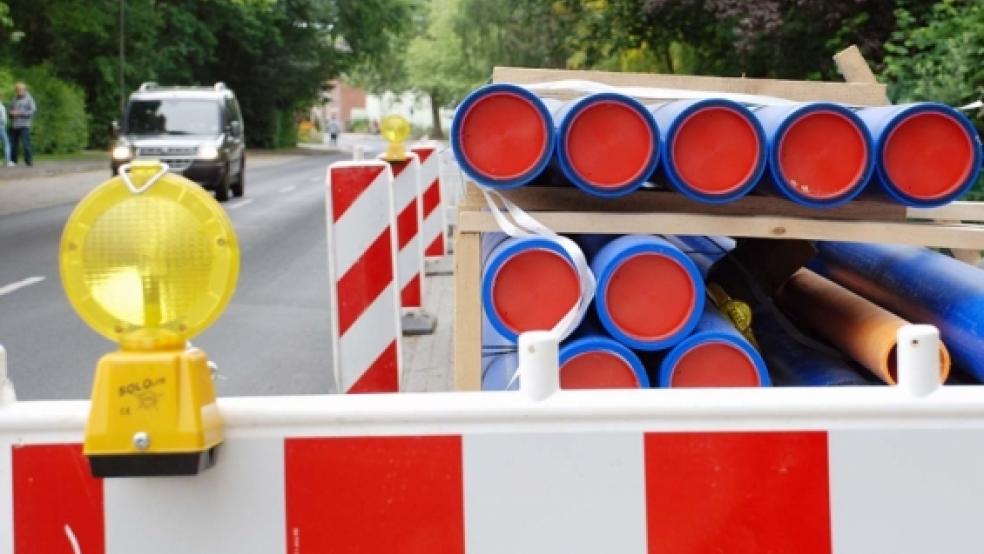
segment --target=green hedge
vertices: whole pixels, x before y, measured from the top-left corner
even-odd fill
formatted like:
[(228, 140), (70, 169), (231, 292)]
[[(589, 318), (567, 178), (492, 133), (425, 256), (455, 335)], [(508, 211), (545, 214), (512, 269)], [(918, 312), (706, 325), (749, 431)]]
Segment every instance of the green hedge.
[(88, 141), (88, 121), (85, 106), (84, 93), (76, 86), (54, 77), (48, 67), (42, 65), (29, 68), (0, 68), (0, 99), (8, 109), (14, 96), (13, 86), (16, 81), (24, 81), (38, 106), (32, 126), (32, 142), (36, 153), (66, 153), (78, 151), (85, 147)]

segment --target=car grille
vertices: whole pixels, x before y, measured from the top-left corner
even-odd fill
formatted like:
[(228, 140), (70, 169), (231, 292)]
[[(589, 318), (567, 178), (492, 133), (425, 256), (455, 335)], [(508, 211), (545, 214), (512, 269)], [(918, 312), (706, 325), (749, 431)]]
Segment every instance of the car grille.
[(189, 147), (142, 147), (137, 149), (136, 153), (137, 157), (152, 157), (159, 158), (195, 156), (197, 152), (197, 148), (193, 146)]
[(165, 158), (161, 158), (160, 161), (166, 163), (171, 171), (182, 171), (188, 168), (192, 164), (193, 160), (191, 159), (181, 159)]

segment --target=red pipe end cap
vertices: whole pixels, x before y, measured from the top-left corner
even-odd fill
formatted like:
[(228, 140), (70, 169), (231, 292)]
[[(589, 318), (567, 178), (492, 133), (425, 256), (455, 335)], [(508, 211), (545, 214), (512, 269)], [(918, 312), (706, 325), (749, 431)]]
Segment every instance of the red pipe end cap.
[(570, 126), (565, 141), (566, 153), (572, 168), (584, 181), (599, 189), (616, 189), (640, 178), (652, 158), (655, 145), (655, 141), (652, 130), (643, 116), (630, 106), (620, 102), (610, 101), (598, 101), (579, 111)]
[(685, 326), (695, 308), (696, 300), (695, 286), (689, 273), (677, 260), (665, 255), (653, 253), (642, 253), (631, 256), (620, 264), (612, 273), (604, 293), (607, 311), (616, 327), (628, 336), (644, 341), (661, 340), (671, 336)]
[(673, 370), (670, 382), (670, 387), (757, 387), (762, 385), (755, 365), (745, 352), (733, 345), (723, 341), (712, 341), (695, 346), (686, 352), (678, 361)]
[(923, 200), (936, 200), (953, 193), (965, 182), (973, 169), (974, 149), (971, 137), (957, 119), (947, 113), (924, 111), (905, 117), (888, 135), (883, 146), (883, 167), (889, 179), (906, 195)]
[(863, 177), (869, 154), (862, 130), (850, 119), (844, 115), (833, 111), (817, 110), (806, 114), (798, 118), (787, 127), (779, 143), (779, 168), (786, 181), (802, 196), (820, 200), (836, 198), (849, 193)]
[(618, 388), (639, 388), (638, 379), (629, 363), (615, 353), (607, 351), (592, 351), (577, 355), (568, 360), (560, 369), (560, 381), (562, 389), (595, 389)]
[(531, 101), (516, 94), (507, 92), (495, 92), (476, 100), (463, 116), (461, 127), (461, 146), (468, 163), (479, 173), (493, 180), (508, 180), (520, 177), (534, 168), (544, 155), (548, 144), (547, 122)]
[(682, 181), (696, 191), (709, 195), (724, 195), (739, 189), (753, 177), (759, 160), (761, 147), (759, 137), (753, 124), (745, 115), (731, 108), (715, 106), (697, 109), (678, 125), (671, 147), (671, 157), (678, 174)]
[(577, 273), (567, 259), (555, 252), (544, 249), (532, 249), (515, 254), (503, 263), (494, 277), (492, 297), (495, 312), (506, 326), (517, 334), (534, 330), (551, 330), (580, 300), (580, 283)]

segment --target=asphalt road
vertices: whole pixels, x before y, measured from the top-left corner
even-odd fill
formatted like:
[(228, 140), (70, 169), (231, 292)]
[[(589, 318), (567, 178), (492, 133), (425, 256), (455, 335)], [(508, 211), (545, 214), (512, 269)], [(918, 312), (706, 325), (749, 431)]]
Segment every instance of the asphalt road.
[[(224, 204), (239, 235), (242, 263), (237, 291), (223, 317), (194, 341), (219, 365), (218, 394), (223, 395), (296, 394), (333, 392), (334, 385), (330, 370), (329, 305), (325, 236), (324, 185), (326, 167), (341, 154), (287, 158), (285, 163), (268, 162), (257, 168), (247, 168), (247, 196)], [(97, 358), (116, 347), (86, 327), (66, 302), (58, 276), (57, 249), (61, 231), (74, 203), (64, 201), (49, 207), (0, 216), (0, 342), (8, 351), (9, 374), (21, 399), (87, 398)], [(63, 176), (67, 182), (80, 176)]]

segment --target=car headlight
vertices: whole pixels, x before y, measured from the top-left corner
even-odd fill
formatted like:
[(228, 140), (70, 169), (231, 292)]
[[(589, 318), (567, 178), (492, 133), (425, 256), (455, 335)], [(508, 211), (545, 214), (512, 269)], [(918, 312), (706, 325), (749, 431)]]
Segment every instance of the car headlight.
[(219, 155), (219, 151), (215, 146), (209, 145), (201, 145), (198, 149), (198, 158), (208, 160), (212, 160), (217, 159)]
[(114, 147), (111, 154), (113, 159), (118, 161), (122, 161), (131, 159), (132, 153), (130, 147), (123, 145), (119, 145)]

